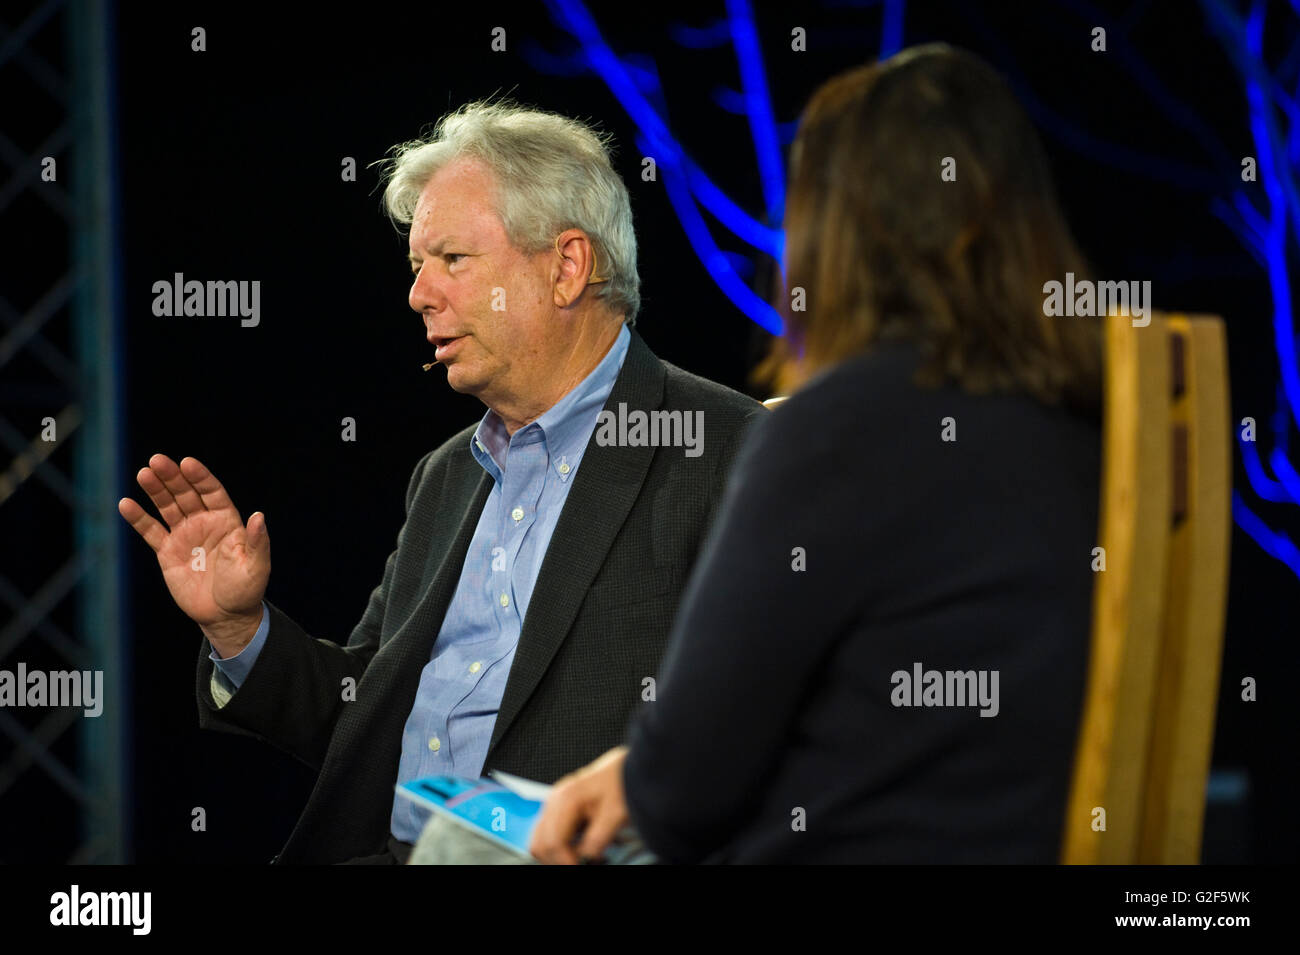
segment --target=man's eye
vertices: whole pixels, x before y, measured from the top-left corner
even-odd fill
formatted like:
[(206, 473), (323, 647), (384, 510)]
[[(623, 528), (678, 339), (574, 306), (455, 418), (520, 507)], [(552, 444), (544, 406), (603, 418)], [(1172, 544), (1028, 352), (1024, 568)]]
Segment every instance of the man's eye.
[[(466, 254), (458, 253), (444, 253), (442, 257), (449, 267), (465, 257), (467, 257)], [(423, 263), (412, 263), (411, 270), (413, 277), (418, 277)]]

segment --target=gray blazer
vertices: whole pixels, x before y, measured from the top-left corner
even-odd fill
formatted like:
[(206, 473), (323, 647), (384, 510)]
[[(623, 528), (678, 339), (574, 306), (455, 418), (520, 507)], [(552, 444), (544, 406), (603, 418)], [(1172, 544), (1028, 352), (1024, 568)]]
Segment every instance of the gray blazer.
[[(703, 454), (688, 458), (681, 447), (600, 445), (593, 434), (540, 569), (483, 768), (497, 769), (549, 783), (619, 745), (648, 684), (657, 674), (677, 606), (746, 428), (764, 408), (752, 399), (658, 360), (635, 331), (606, 409), (703, 411)], [(277, 862), (335, 863), (385, 850), (404, 728), (492, 482), (467, 448), (476, 424), (424, 456), (415, 467), (406, 495), (406, 519), (365, 612), (344, 645), (311, 637), (269, 600), (270, 630), (262, 652), (241, 687), (229, 699), (215, 687), (205, 640), (199, 656), (196, 687), (200, 726), (262, 739), (319, 770), (315, 788)], [(344, 679), (355, 679), (355, 700), (344, 701)]]

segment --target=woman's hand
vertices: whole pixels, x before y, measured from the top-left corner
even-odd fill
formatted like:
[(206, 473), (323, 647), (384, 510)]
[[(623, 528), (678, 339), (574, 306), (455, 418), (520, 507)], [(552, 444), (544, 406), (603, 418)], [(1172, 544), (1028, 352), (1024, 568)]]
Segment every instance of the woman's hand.
[[(558, 780), (546, 801), (540, 818), (533, 831), (529, 849), (532, 855), (543, 863), (572, 865), (582, 861), (597, 859), (629, 820), (623, 789), (623, 768), (628, 750), (625, 745), (611, 750), (587, 766)], [(575, 848), (574, 841), (580, 831), (581, 837)]]

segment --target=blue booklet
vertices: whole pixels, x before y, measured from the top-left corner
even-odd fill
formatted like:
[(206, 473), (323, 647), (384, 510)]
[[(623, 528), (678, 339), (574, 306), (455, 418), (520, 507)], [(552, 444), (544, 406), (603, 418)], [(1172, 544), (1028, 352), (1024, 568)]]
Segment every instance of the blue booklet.
[(397, 791), (415, 802), (469, 826), (482, 835), (518, 854), (529, 857), (528, 846), (532, 829), (540, 815), (543, 803), (539, 800), (526, 798), (491, 779), (471, 779), (448, 775), (440, 775), (417, 779), (399, 786)]
[[(540, 815), (549, 786), (501, 773), (493, 773), (493, 778), (473, 779), (449, 775), (429, 776), (401, 784), (397, 788), (399, 794), (470, 829), (515, 854), (531, 859), (528, 847), (532, 831)], [(608, 847), (601, 861), (607, 864), (646, 864), (656, 861), (629, 827), (621, 832), (615, 842)]]

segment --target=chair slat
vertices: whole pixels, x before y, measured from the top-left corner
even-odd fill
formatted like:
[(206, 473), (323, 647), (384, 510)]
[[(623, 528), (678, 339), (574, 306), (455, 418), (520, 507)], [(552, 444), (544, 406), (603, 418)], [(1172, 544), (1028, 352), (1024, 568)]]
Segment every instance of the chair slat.
[(1171, 409), (1171, 422), (1186, 429), (1186, 519), (1173, 526), (1159, 680), (1146, 789), (1139, 862), (1157, 864), (1197, 864), (1200, 860), (1205, 801), (1219, 687), (1230, 546), (1231, 442), (1225, 342), (1222, 321), (1213, 317), (1170, 316), (1168, 325), (1186, 341), (1186, 389)]
[[(1106, 319), (1104, 360), (1105, 372), (1099, 545), (1105, 549), (1106, 569), (1095, 576), (1090, 662), (1063, 839), (1062, 860), (1069, 864), (1126, 864), (1135, 860), (1139, 849), (1148, 753), (1155, 697), (1159, 640), (1164, 603), (1171, 500), (1170, 427), (1171, 382), (1168, 328), (1160, 320), (1137, 328), (1121, 315)], [(1105, 811), (1105, 831), (1094, 828), (1097, 808)]]

